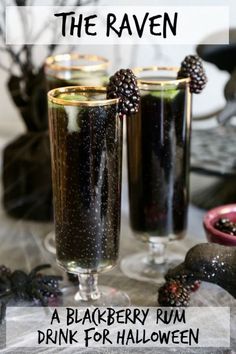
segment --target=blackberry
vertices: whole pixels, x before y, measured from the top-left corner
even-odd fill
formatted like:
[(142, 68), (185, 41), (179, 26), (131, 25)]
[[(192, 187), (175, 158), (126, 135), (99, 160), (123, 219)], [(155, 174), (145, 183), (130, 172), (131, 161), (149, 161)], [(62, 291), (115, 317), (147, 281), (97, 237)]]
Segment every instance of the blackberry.
[(121, 69), (114, 74), (110, 79), (107, 88), (107, 98), (119, 98), (119, 114), (123, 116), (128, 116), (138, 112), (139, 105), (140, 99), (140, 94), (136, 78), (131, 69)]
[[(59, 295), (60, 297), (61, 293), (61, 292), (59, 288), (59, 281), (56, 276), (55, 279), (50, 277), (50, 278), (46, 279), (48, 278), (44, 276), (41, 280), (40, 278), (40, 283), (41, 289), (40, 287), (39, 292), (42, 298), (42, 301), (46, 304), (52, 304), (52, 301), (56, 300)], [(40, 274), (39, 279), (41, 276)]]
[(169, 280), (159, 289), (158, 296), (158, 301), (160, 306), (181, 307), (185, 307), (189, 305), (190, 296), (189, 291), (179, 280)]
[(194, 281), (186, 285), (186, 287), (189, 291), (193, 292), (197, 291), (200, 287), (201, 285), (201, 281), (199, 280), (194, 280)]
[(236, 236), (236, 223), (233, 222), (226, 218), (220, 218), (219, 221), (218, 219), (214, 225), (216, 229), (220, 231), (228, 234), (234, 236)]
[(175, 276), (175, 280), (177, 280), (181, 282), (185, 288), (192, 292), (194, 292), (198, 290), (201, 284), (201, 282), (200, 280), (196, 280), (193, 274), (180, 274)]
[(190, 82), (190, 92), (193, 93), (199, 94), (204, 88), (206, 86), (207, 80), (206, 74), (202, 64), (202, 60), (196, 55), (190, 55), (185, 57), (184, 61), (181, 63), (181, 67), (178, 73), (178, 78), (183, 78), (190, 77), (191, 81)]

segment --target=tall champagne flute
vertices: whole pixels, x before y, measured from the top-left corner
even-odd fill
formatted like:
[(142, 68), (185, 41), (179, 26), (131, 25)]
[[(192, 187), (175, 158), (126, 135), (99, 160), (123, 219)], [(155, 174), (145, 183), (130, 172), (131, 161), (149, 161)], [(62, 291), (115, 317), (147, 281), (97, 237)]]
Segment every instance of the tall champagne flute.
[(186, 231), (188, 202), (189, 166), (189, 156), (191, 124), (191, 95), (189, 89), (189, 78), (176, 79), (178, 68), (159, 67), (136, 68), (134, 71), (138, 78), (141, 95), (140, 111), (131, 119), (127, 120), (128, 177), (129, 183), (129, 199), (130, 221), (131, 227), (138, 239), (147, 243), (150, 251), (132, 255), (122, 260), (121, 267), (124, 273), (129, 277), (141, 280), (160, 282), (164, 274), (178, 254), (167, 257), (165, 251), (168, 240), (178, 240), (184, 238)]
[(99, 273), (110, 270), (116, 265), (118, 256), (120, 227), (121, 180), (122, 160), (122, 122), (118, 114), (118, 99), (106, 99), (106, 89), (102, 87), (81, 87), (77, 86), (54, 89), (48, 93), (49, 109), (49, 130), (50, 134), (55, 223), (57, 263), (66, 271), (78, 275), (79, 281), (78, 290), (75, 294), (75, 287), (67, 289), (66, 303), (70, 305), (92, 304), (97, 305), (127, 305), (129, 302), (126, 294), (113, 288), (105, 287), (98, 288), (97, 282)]
[(107, 59), (101, 56), (90, 54), (68, 53), (63, 54), (59, 54), (49, 57), (45, 60), (45, 64), (44, 68), (47, 82), (48, 89), (50, 90), (55, 88), (75, 85), (86, 86), (102, 86), (107, 83), (108, 79), (108, 70), (110, 63)]
[[(47, 58), (45, 62), (44, 68), (46, 79), (46, 84), (48, 91), (55, 88), (75, 85), (78, 86), (102, 86), (106, 84), (108, 80), (108, 70), (110, 63), (106, 58), (91, 54), (69, 53), (59, 54)], [(45, 248), (50, 252), (54, 254), (56, 253), (55, 242), (55, 232), (52, 231), (46, 235), (44, 242)]]

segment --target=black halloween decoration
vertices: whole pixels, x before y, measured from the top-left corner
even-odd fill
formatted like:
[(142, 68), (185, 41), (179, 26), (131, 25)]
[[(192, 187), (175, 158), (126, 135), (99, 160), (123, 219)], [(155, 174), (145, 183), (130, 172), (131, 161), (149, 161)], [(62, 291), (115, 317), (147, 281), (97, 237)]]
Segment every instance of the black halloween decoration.
[[(3, 1), (0, 7), (0, 41), (2, 41), (0, 64), (0, 69), (8, 71), (9, 77), (7, 87), (12, 100), (18, 109), (26, 128), (26, 133), (18, 137), (5, 148), (3, 152), (3, 204), (7, 213), (13, 217), (40, 221), (47, 221), (52, 220), (52, 201), (49, 139), (47, 131), (48, 129), (47, 106), (47, 93), (44, 74), (43, 64), (38, 66), (34, 61), (35, 55), (34, 45), (22, 45), (21, 47), (5, 46), (5, 6)], [(97, 0), (81, 1), (77, 0), (69, 4), (76, 7), (96, 3)], [(45, 54), (45, 58), (56, 50), (57, 45), (44, 46)], [(33, 5), (33, 3), (26, 0), (15, 0), (15, 6), (22, 6)], [(66, 1), (58, 1), (54, 0), (54, 5), (66, 5)], [(9, 66), (5, 63), (10, 63)]]
[(52, 267), (48, 264), (44, 264), (36, 267), (28, 274), (21, 270), (16, 270), (12, 272), (10, 269), (3, 265), (0, 266), (0, 303), (1, 307), (0, 316), (0, 324), (4, 318), (6, 306), (12, 301), (17, 302), (25, 301), (30, 302), (34, 304), (44, 306), (55, 306), (57, 302), (58, 298), (62, 293), (59, 288), (59, 282), (62, 281), (62, 277), (54, 275), (44, 275), (40, 272), (43, 270)]
[(224, 246), (216, 244), (202, 243), (204, 244), (199, 244), (190, 249), (186, 255), (185, 261), (173, 269), (169, 270), (166, 276), (166, 280), (175, 279), (179, 279), (180, 274), (185, 276), (189, 274), (197, 280), (200, 280), (216, 284), (223, 288), (235, 298), (236, 298), (236, 288), (235, 284), (236, 270), (236, 247)]

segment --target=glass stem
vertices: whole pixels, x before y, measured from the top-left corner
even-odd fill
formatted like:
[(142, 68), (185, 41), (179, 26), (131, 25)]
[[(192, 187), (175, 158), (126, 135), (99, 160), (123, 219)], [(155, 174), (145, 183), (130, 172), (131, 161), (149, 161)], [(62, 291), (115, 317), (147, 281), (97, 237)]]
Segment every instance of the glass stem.
[(166, 259), (165, 255), (166, 247), (166, 243), (156, 242), (150, 242), (149, 245), (149, 263), (154, 265), (155, 263), (156, 265), (160, 264), (160, 265), (165, 263)]
[(96, 300), (100, 298), (100, 293), (98, 287), (98, 274), (80, 274), (78, 275), (79, 283), (79, 290), (75, 297), (76, 300), (81, 300), (85, 301)]

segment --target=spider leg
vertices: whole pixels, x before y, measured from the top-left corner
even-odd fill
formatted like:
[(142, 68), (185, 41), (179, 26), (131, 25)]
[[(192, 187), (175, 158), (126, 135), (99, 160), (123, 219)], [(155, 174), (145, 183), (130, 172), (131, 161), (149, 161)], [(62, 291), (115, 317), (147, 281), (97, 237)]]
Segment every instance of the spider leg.
[(44, 275), (43, 278), (43, 280), (53, 280), (62, 281), (63, 279), (63, 277), (62, 276), (54, 275)]
[(10, 300), (13, 295), (14, 294), (10, 291), (8, 291), (3, 294), (1, 294), (0, 299), (3, 299), (0, 302), (0, 325), (1, 325), (4, 319), (6, 314), (6, 310), (7, 304)]
[(4, 319), (6, 315), (6, 302), (1, 302), (0, 305), (0, 325), (2, 324)]
[(37, 266), (29, 273), (29, 277), (34, 277), (36, 273), (42, 270), (43, 269), (51, 268), (51, 265), (49, 264), (44, 264), (42, 265)]

